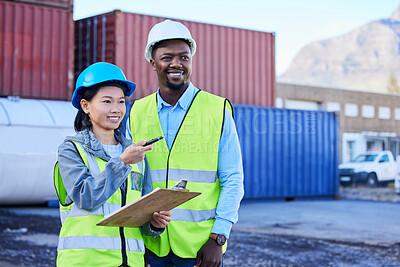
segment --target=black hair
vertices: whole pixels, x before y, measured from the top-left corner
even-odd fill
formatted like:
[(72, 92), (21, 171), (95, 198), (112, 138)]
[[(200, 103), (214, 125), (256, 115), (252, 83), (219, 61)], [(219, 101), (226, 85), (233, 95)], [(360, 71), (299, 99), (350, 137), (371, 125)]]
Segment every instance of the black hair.
[[(151, 47), (151, 58), (154, 58), (154, 51), (165, 41), (172, 40), (174, 39), (165, 39), (167, 40), (163, 40), (156, 43)], [(189, 40), (185, 39), (179, 39), (177, 40), (181, 40), (184, 41), (189, 47), (191, 52), (191, 42)]]
[[(81, 94), (81, 99), (84, 99), (90, 102), (93, 98), (102, 87), (109, 86), (115, 86), (121, 88), (124, 92), (124, 96), (126, 96), (127, 87), (125, 83), (118, 81), (107, 81), (92, 86), (81, 89), (80, 96)], [(84, 112), (81, 106), (79, 106), (79, 108), (75, 118), (74, 124), (74, 128), (76, 132), (79, 132), (85, 129), (93, 127), (92, 126), (92, 125), (89, 115)], [(121, 123), (118, 128), (119, 129), (123, 128), (122, 123)]]

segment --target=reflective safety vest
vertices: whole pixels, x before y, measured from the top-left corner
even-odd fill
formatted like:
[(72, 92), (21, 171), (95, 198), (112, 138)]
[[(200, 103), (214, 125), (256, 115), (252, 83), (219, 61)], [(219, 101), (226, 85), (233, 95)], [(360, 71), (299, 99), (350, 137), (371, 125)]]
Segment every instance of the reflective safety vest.
[[(139, 228), (130, 228), (103, 226), (97, 226), (96, 224), (107, 215), (117, 210), (126, 204), (138, 199), (141, 195), (140, 188), (136, 188), (138, 178), (143, 180), (144, 168), (144, 162), (136, 164), (132, 164), (132, 170), (127, 180), (126, 186), (126, 190), (119, 189), (100, 207), (93, 211), (88, 211), (80, 208), (73, 203), (67, 203), (67, 196), (57, 162), (55, 166), (54, 175), (55, 186), (60, 202), (60, 214), (62, 225), (60, 232), (58, 245), (57, 266), (66, 266), (70, 267), (77, 266), (111, 266), (144, 266), (144, 255), (145, 249), (141, 233)], [(92, 175), (98, 174), (104, 170), (107, 162), (86, 152), (78, 143), (73, 142), (78, 151), (80, 156)]]
[[(144, 236), (145, 246), (159, 257), (165, 257), (171, 249), (175, 255), (184, 258), (196, 258), (197, 252), (209, 238), (215, 219), (217, 205), (220, 193), (220, 186), (217, 174), (219, 145), (223, 124), (226, 105), (232, 111), (230, 103), (225, 99), (200, 90), (195, 96), (184, 117), (170, 150), (169, 150), (165, 139), (155, 144), (152, 150), (146, 152), (151, 175), (153, 188), (171, 188), (182, 179), (188, 180), (187, 190), (203, 193), (201, 195), (183, 204), (172, 210), (171, 221), (162, 234), (154, 238)], [(157, 108), (157, 97), (155, 93), (140, 100), (135, 101), (130, 114), (130, 128), (134, 142), (145, 139), (149, 140), (155, 137), (163, 135)], [(226, 246), (222, 249), (225, 253)]]

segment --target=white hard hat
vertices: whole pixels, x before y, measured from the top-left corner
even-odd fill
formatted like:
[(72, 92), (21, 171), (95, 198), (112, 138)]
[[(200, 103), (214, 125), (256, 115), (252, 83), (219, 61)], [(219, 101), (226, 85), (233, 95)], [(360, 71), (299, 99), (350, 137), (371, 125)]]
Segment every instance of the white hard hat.
[(150, 62), (152, 50), (153, 45), (161, 41), (165, 40), (178, 39), (182, 39), (186, 40), (190, 43), (190, 47), (192, 56), (195, 54), (196, 48), (196, 43), (192, 37), (190, 32), (186, 26), (179, 22), (173, 21), (168, 19), (153, 26), (149, 33), (148, 37), (148, 41), (145, 50), (145, 56), (146, 60)]

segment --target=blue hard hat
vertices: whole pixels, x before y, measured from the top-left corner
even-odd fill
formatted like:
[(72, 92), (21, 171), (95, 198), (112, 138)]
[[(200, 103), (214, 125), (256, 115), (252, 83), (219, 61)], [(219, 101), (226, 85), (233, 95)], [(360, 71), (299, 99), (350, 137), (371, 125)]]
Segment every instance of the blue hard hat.
[(82, 89), (93, 86), (97, 84), (109, 81), (117, 81), (122, 83), (126, 85), (125, 96), (130, 96), (135, 92), (136, 84), (132, 82), (127, 80), (123, 72), (120, 68), (115, 65), (109, 63), (103, 62), (99, 62), (91, 65), (81, 72), (77, 79), (75, 89), (71, 100), (72, 104), (75, 108), (79, 109), (80, 105)]

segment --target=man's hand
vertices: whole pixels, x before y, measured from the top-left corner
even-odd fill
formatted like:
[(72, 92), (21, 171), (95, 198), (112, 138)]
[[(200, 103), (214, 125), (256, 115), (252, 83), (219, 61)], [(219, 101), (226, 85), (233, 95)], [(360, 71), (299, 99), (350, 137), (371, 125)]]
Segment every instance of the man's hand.
[(211, 238), (209, 238), (209, 239), (201, 248), (197, 253), (197, 257), (195, 261), (195, 266), (198, 267), (219, 267), (222, 263), (222, 257), (223, 255), (222, 250), (222, 246), (219, 246), (215, 240)]

